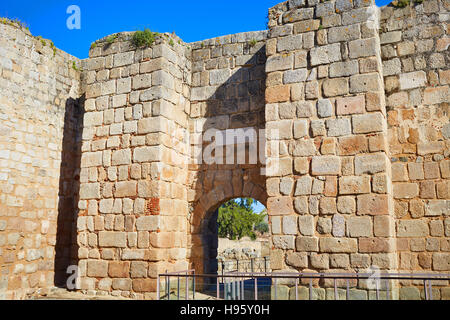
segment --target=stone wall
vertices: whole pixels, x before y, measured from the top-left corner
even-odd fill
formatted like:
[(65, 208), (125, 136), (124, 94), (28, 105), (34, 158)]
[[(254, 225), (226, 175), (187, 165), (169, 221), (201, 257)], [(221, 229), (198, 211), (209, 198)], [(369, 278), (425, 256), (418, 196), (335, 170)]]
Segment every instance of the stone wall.
[(429, 0), (420, 5), (410, 6), (400, 9), (385, 6), (381, 11), (381, 45), (388, 113), (388, 135), (392, 166), (392, 175), (397, 233), (397, 249), (399, 256), (399, 270), (406, 271), (416, 270), (441, 272), (450, 270), (450, 217), (450, 159), (449, 89), (450, 73), (449, 69), (450, 61), (449, 49), (450, 41), (448, 19), (449, 1)]
[(289, 1), (270, 9), (270, 38), (267, 43), (267, 65), (266, 116), (267, 128), (279, 129), (279, 150), (270, 155), (280, 159), (279, 173), (267, 180), (268, 210), (271, 220), (273, 247), (270, 267), (275, 270), (288, 270), (334, 272), (354, 272), (375, 265), (384, 270), (395, 270), (397, 266), (395, 237), (389, 156), (387, 146), (387, 130), (377, 18), (377, 8), (372, 1), (328, 1), (324, 3)]
[[(0, 23), (0, 298), (23, 298), (27, 293), (65, 283), (67, 265), (79, 265), (82, 292), (145, 299), (155, 299), (157, 274), (194, 268), (197, 273), (215, 272), (217, 251), (217, 209), (224, 202), (237, 197), (252, 197), (267, 206), (271, 228), (271, 267), (274, 271), (357, 272), (375, 266), (386, 271), (449, 272), (449, 201), (449, 66), (448, 0), (428, 0), (414, 6), (377, 8), (372, 0), (340, 1), (290, 0), (269, 9), (268, 31), (249, 32), (187, 44), (173, 34), (160, 34), (149, 48), (136, 48), (131, 41), (134, 33), (121, 33), (98, 41), (91, 47), (90, 58), (80, 61), (56, 49), (48, 41), (32, 37), (26, 30)], [(246, 155), (245, 162), (226, 163), (231, 147), (221, 154), (210, 146), (220, 146), (216, 139), (233, 128), (239, 137), (247, 135), (247, 128), (262, 129), (264, 146), (257, 145), (258, 161), (249, 162), (257, 141), (239, 143)], [(314, 282), (315, 298), (334, 298), (330, 282)], [(375, 295), (364, 283), (352, 283), (351, 297), (362, 299)], [(403, 281), (400, 298), (421, 298), (423, 291)], [(449, 297), (448, 282), (440, 282), (433, 295), (445, 299)], [(288, 297), (294, 291), (280, 281), (279, 295)], [(207, 154), (214, 155), (215, 161), (206, 161)], [(266, 176), (262, 170), (267, 165), (271, 170)], [(225, 145), (235, 147), (236, 140)]]
[(0, 299), (20, 299), (37, 291), (43, 292), (59, 280), (59, 271), (66, 272), (66, 266), (75, 262), (77, 253), (74, 247), (76, 216), (76, 200), (78, 189), (77, 181), (80, 151), (80, 145), (77, 141), (82, 110), (80, 81), (79, 60), (57, 49), (53, 49), (49, 41), (35, 38), (26, 30), (17, 25), (0, 24)]
[[(216, 130), (223, 133), (227, 130), (253, 128), (257, 130), (265, 128), (264, 110), (265, 74), (265, 41), (267, 37), (267, 31), (244, 33), (216, 38), (190, 44), (192, 48), (192, 80), (190, 126), (193, 159), (189, 179), (189, 203), (192, 214), (190, 219), (192, 236), (191, 261), (197, 270), (207, 273), (215, 272), (217, 268), (217, 255), (218, 237), (216, 224), (217, 218), (216, 209), (227, 200), (240, 197), (251, 197), (265, 204), (267, 196), (265, 190), (265, 178), (261, 174), (261, 161), (250, 163), (250, 145), (246, 144), (246, 161), (242, 164), (236, 160), (229, 164), (226, 158), (231, 150), (228, 146), (223, 148), (223, 159), (210, 164), (205, 156), (212, 139), (207, 135)], [(256, 136), (252, 147), (257, 145)], [(196, 158), (200, 154), (202, 158)]]
[(79, 255), (83, 289), (128, 296), (144, 299), (144, 293), (156, 292), (156, 275), (166, 270), (173, 271), (187, 268), (186, 256), (187, 224), (187, 191), (186, 187), (189, 144), (185, 139), (188, 122), (190, 83), (190, 61), (184, 58), (189, 51), (177, 38), (161, 35), (150, 49), (136, 49), (131, 42), (131, 33), (122, 33), (112, 45), (103, 39), (91, 51), (91, 57), (86, 64), (86, 113), (84, 118), (83, 147), (78, 227)]

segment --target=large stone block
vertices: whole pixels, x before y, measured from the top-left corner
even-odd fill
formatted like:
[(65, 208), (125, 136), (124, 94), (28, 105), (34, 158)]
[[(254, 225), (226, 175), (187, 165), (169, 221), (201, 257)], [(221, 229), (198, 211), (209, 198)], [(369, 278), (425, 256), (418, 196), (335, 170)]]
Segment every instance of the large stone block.
[(368, 141), (366, 137), (362, 135), (352, 135), (354, 136), (350, 136), (339, 138), (339, 142), (338, 145), (339, 147), (338, 154), (341, 155), (345, 156), (350, 155), (354, 155), (360, 153), (367, 153), (368, 151)]
[(350, 77), (350, 93), (358, 93), (373, 92), (382, 91), (383, 87), (379, 73), (370, 73), (366, 74), (355, 75)]
[(366, 195), (362, 195), (358, 196), (357, 201), (358, 214), (363, 215), (389, 215), (389, 199), (387, 195), (368, 194)]
[(277, 48), (278, 52), (287, 51), (292, 51), (297, 50), (302, 48), (303, 44), (302, 36), (303, 35), (300, 34), (296, 35), (279, 38), (277, 42)]
[(306, 215), (304, 216), (298, 217), (298, 227), (301, 235), (306, 236), (313, 236), (314, 234), (315, 228), (314, 217), (310, 215)]
[(308, 195), (312, 194), (311, 193), (312, 187), (312, 178), (309, 176), (304, 176), (298, 179), (297, 178), (296, 185), (295, 196)]
[[(323, 88), (324, 96), (327, 97), (332, 97), (341, 96), (345, 95), (349, 93), (349, 86), (348, 79), (346, 78), (336, 78), (334, 79), (328, 79), (323, 82)], [(356, 92), (358, 91), (353, 91)]]
[(332, 235), (337, 238), (340, 238), (345, 236), (346, 232), (346, 220), (343, 216), (339, 214), (335, 214), (332, 219)]
[(86, 168), (102, 166), (103, 162), (103, 154), (102, 150), (97, 152), (87, 152), (83, 153), (81, 161), (81, 168)]
[(290, 145), (290, 147), (292, 150), (291, 152), (294, 157), (300, 157), (313, 156), (317, 154), (316, 144), (315, 146), (314, 140), (310, 139), (306, 140), (298, 140)]
[(318, 65), (327, 64), (341, 60), (341, 57), (340, 44), (336, 43), (334, 44), (318, 47), (313, 48), (310, 53), (311, 61), (311, 65), (314, 66)]
[(386, 172), (388, 157), (383, 153), (379, 153), (375, 154), (357, 155), (355, 158), (355, 175), (368, 174), (373, 174), (381, 172)]
[(350, 135), (351, 133), (351, 124), (350, 119), (342, 118), (338, 119), (331, 119), (326, 121), (326, 126), (328, 130), (328, 136), (333, 137), (343, 136)]
[(387, 238), (361, 238), (358, 240), (359, 244), (359, 252), (362, 253), (387, 253), (392, 252), (395, 248), (395, 243), (393, 239)]
[(133, 279), (132, 282), (132, 287), (135, 292), (142, 293), (151, 292), (155, 292), (157, 287), (157, 279)]
[(140, 217), (136, 219), (136, 230), (139, 231), (157, 231), (160, 227), (160, 217), (158, 216), (146, 216), (144, 217)]
[(291, 89), (289, 85), (276, 85), (278, 86), (268, 87), (266, 90), (265, 95), (266, 103), (270, 103), (285, 102), (290, 100), (290, 89)]
[(90, 199), (99, 199), (100, 197), (100, 184), (98, 183), (84, 183), (86, 184), (81, 184), (80, 189), (80, 198), (81, 200)]
[(366, 194), (371, 192), (370, 176), (348, 176), (339, 178), (339, 195), (362, 194)]
[(336, 156), (320, 156), (318, 157), (313, 157), (311, 164), (311, 171), (312, 175), (318, 176), (335, 175), (339, 175), (341, 171), (341, 158)]
[(112, 152), (111, 163), (113, 166), (122, 165), (130, 165), (131, 163), (131, 150), (129, 149), (125, 149), (121, 150), (117, 150)]
[(119, 182), (115, 182), (115, 191), (114, 193), (115, 197), (119, 198), (128, 197), (133, 197), (137, 195), (137, 182), (135, 181), (123, 181)]
[(294, 55), (289, 53), (289, 54), (278, 55), (269, 57), (266, 63), (266, 72), (268, 73), (276, 71), (281, 71), (291, 69), (293, 68)]
[(294, 213), (293, 205), (293, 201), (291, 197), (271, 197), (268, 201), (267, 206), (268, 212), (270, 216), (285, 215), (290, 215)]
[(418, 72), (404, 73), (400, 74), (399, 83), (400, 81), (400, 89), (403, 90), (407, 90), (421, 87), (425, 87), (427, 83), (427, 77), (425, 72), (423, 71), (416, 71)]
[(273, 236), (273, 244), (275, 248), (286, 250), (291, 250), (295, 249), (295, 236), (291, 235), (287, 235), (285, 236)]
[(100, 247), (111, 248), (126, 248), (127, 246), (127, 236), (126, 232), (116, 232), (100, 231), (98, 235), (99, 239), (99, 245)]
[(365, 112), (365, 99), (364, 95), (358, 95), (360, 96), (341, 98), (337, 99), (337, 115), (342, 115), (361, 114)]
[(341, 27), (330, 28), (328, 32), (328, 42), (331, 43), (342, 42), (346, 42), (358, 39), (361, 37), (360, 26), (359, 24), (354, 24), (350, 25)]
[(297, 217), (295, 216), (284, 216), (282, 220), (282, 230), (284, 235), (297, 235), (298, 231), (297, 224)]
[(429, 236), (429, 228), (426, 220), (401, 220), (397, 222), (397, 237), (406, 237), (413, 238), (424, 237)]
[(433, 269), (436, 271), (450, 271), (450, 253), (434, 253), (433, 256)]
[(294, 70), (289, 70), (284, 72), (283, 79), (284, 84), (297, 83), (301, 83), (307, 80), (308, 73), (306, 69), (298, 69)]
[(303, 237), (297, 237), (296, 240), (296, 250), (300, 252), (318, 252), (319, 250), (319, 242), (318, 238), (312, 237), (305, 237), (301, 236)]
[(109, 277), (114, 278), (125, 278), (129, 277), (130, 262), (112, 261), (110, 263), (109, 261), (108, 273)]
[(134, 61), (134, 51), (129, 51), (131, 52), (119, 53), (115, 54), (114, 57), (114, 67), (121, 67), (123, 66), (132, 64)]
[(107, 277), (108, 275), (108, 262), (106, 261), (88, 260), (87, 263), (87, 276), (92, 277)]
[(366, 133), (383, 132), (385, 127), (385, 118), (381, 113), (377, 112), (375, 113), (369, 113), (361, 115), (356, 115), (352, 116), (353, 132), (357, 134)]
[(367, 38), (369, 39), (364, 39), (356, 40), (349, 42), (348, 47), (349, 45), (349, 57), (353, 59), (361, 57), (364, 57), (377, 56), (379, 49), (379, 41), (375, 38)]
[(348, 235), (351, 237), (357, 237), (355, 238), (365, 237), (369, 237), (373, 236), (373, 231), (372, 218), (370, 217), (350, 217), (347, 222)]
[(307, 268), (308, 266), (308, 256), (306, 252), (292, 252), (287, 254), (286, 259), (286, 264), (293, 267), (298, 268)]
[(326, 253), (356, 253), (358, 248), (357, 240), (356, 239), (344, 238), (321, 238), (320, 241), (320, 251)]
[(419, 194), (419, 185), (416, 183), (395, 183), (393, 186), (393, 195), (395, 199), (412, 199), (418, 196)]
[(327, 99), (319, 99), (317, 103), (317, 112), (319, 116), (319, 117), (324, 118), (331, 117), (333, 114), (334, 109), (332, 103)]
[(152, 146), (150, 147), (143, 147), (135, 148), (133, 152), (133, 161), (139, 163), (160, 161), (162, 156), (162, 151), (160, 147), (158, 146)]

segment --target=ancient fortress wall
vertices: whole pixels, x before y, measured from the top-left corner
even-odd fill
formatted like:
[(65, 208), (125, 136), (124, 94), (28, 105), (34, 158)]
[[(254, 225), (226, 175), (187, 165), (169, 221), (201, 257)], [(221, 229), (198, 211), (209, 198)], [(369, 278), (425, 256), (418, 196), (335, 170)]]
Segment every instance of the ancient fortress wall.
[[(261, 162), (257, 159), (251, 163), (249, 155), (250, 150), (246, 151), (246, 165), (240, 164), (236, 156), (231, 163), (226, 158), (231, 150), (224, 148), (222, 161), (207, 162), (208, 145), (211, 145), (210, 133), (232, 129), (243, 129), (254, 128), (258, 136), (254, 136), (253, 146), (258, 147), (258, 137), (265, 139), (263, 131), (259, 136), (259, 130), (265, 128), (265, 44), (268, 31), (250, 32), (216, 38), (192, 44), (192, 80), (190, 126), (191, 141), (193, 149), (192, 153), (196, 161), (190, 166), (189, 187), (189, 203), (192, 213), (190, 220), (192, 236), (190, 252), (191, 261), (195, 269), (207, 273), (217, 270), (217, 250), (218, 244), (217, 215), (216, 208), (228, 200), (239, 197), (251, 197), (266, 205), (265, 177), (261, 175)], [(243, 136), (244, 132), (236, 132), (236, 138)]]
[(449, 47), (450, 43), (448, 19), (449, 2), (426, 1), (420, 6), (397, 9), (386, 7), (381, 10), (381, 44), (388, 114), (388, 139), (392, 165), (392, 178), (395, 203), (394, 215), (397, 220), (397, 251), (399, 255), (399, 270), (421, 270), (448, 271), (450, 267), (450, 238), (450, 159), (449, 89), (450, 73), (449, 69), (450, 61)]
[(121, 34), (115, 43), (100, 42), (91, 52), (91, 58), (86, 63), (86, 113), (84, 117), (83, 148), (78, 227), (78, 238), (82, 290), (91, 290), (129, 292), (133, 291), (143, 298), (143, 294), (156, 291), (156, 275), (167, 270), (182, 270), (188, 267), (186, 252), (187, 230), (187, 181), (189, 158), (189, 141), (185, 141), (185, 132), (188, 128), (191, 62), (184, 57), (190, 53), (186, 46), (177, 39), (164, 36), (150, 48), (137, 50), (130, 42), (131, 34)]
[(77, 257), (77, 252), (72, 250), (71, 246), (76, 238), (76, 214), (80, 152), (78, 143), (82, 126), (82, 106), (78, 101), (82, 94), (80, 86), (80, 72), (73, 68), (74, 60), (78, 67), (80, 60), (58, 50), (53, 51), (49, 41), (36, 39), (25, 30), (11, 25), (0, 24), (0, 298), (22, 299), (26, 293), (42, 288), (50, 288), (57, 280), (57, 269), (64, 273), (72, 257)]
[[(189, 44), (172, 34), (161, 34), (150, 48), (137, 48), (131, 43), (132, 33), (121, 33), (95, 42), (88, 59), (82, 61), (56, 50), (14, 27), (0, 24), (0, 117), (0, 296), (17, 298), (65, 280), (65, 268), (72, 264), (79, 266), (82, 292), (118, 295), (140, 299), (155, 299), (157, 274), (194, 268), (197, 273), (214, 272), (217, 247), (216, 209), (225, 201), (237, 197), (252, 197), (267, 205), (271, 228), (271, 267), (274, 271), (357, 272), (375, 266), (385, 271), (450, 272), (449, 94), (448, 71), (449, 59), (448, 0), (429, 0), (403, 8), (377, 8), (372, 0), (303, 1), (291, 0), (269, 9), (268, 30), (231, 35)], [(262, 129), (270, 173), (265, 176), (261, 170), (267, 160), (249, 163), (252, 145), (246, 145), (247, 163), (207, 162), (203, 156), (211, 151), (210, 130), (248, 129)], [(351, 283), (351, 297), (364, 299), (375, 294), (364, 283)], [(403, 281), (400, 298), (421, 298), (424, 290)], [(321, 299), (335, 297), (331, 282), (320, 283), (313, 295)], [(436, 285), (432, 296), (449, 299), (450, 292), (447, 281)], [(293, 292), (288, 283), (279, 282), (278, 297), (288, 298)], [(73, 69), (73, 60), (83, 71)]]
[[(353, 2), (341, 1), (297, 6), (297, 2), (291, 1), (279, 5), (269, 11), (270, 38), (266, 46), (267, 56), (266, 127), (279, 129), (279, 151), (269, 154), (275, 161), (279, 157), (280, 171), (267, 181), (268, 198), (268, 211), (271, 217), (273, 248), (271, 261), (273, 270), (288, 270), (292, 268), (308, 271), (342, 272), (367, 268), (373, 265), (386, 270), (395, 270), (397, 266), (389, 154), (387, 147), (387, 128), (381, 58), (376, 6), (370, 1)], [(368, 295), (360, 287), (352, 291), (352, 295)], [(325, 296), (325, 289), (316, 293)]]

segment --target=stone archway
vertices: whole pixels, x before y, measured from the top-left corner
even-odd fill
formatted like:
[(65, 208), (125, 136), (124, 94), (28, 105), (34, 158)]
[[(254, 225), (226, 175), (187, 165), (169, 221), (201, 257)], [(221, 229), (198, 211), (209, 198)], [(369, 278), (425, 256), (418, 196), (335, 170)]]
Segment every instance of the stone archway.
[[(191, 252), (190, 261), (191, 266), (198, 272), (206, 274), (217, 271), (217, 266), (212, 262), (216, 259), (217, 253), (217, 243), (218, 239), (217, 230), (217, 216), (219, 207), (228, 201), (237, 198), (252, 198), (258, 201), (265, 206), (267, 206), (267, 194), (265, 190), (265, 177), (255, 174), (246, 176), (246, 172), (250, 171), (255, 173), (260, 169), (254, 169), (250, 170), (235, 170), (233, 179), (234, 183), (228, 186), (221, 185), (200, 197), (200, 199), (194, 204), (192, 213), (190, 218), (191, 230), (191, 239), (192, 239), (190, 251)], [(238, 181), (245, 181), (240, 185)], [(204, 262), (212, 261), (208, 264)], [(237, 173), (240, 171), (242, 176)]]

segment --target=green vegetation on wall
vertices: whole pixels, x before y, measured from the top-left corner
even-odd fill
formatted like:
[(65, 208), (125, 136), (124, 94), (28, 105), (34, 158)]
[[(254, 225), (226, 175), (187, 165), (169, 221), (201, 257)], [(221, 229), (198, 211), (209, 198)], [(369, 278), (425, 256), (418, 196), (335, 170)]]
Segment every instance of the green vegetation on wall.
[(152, 46), (156, 39), (159, 35), (159, 33), (153, 32), (148, 29), (146, 29), (142, 31), (136, 31), (133, 36), (132, 38), (132, 42), (135, 46), (139, 48)]

